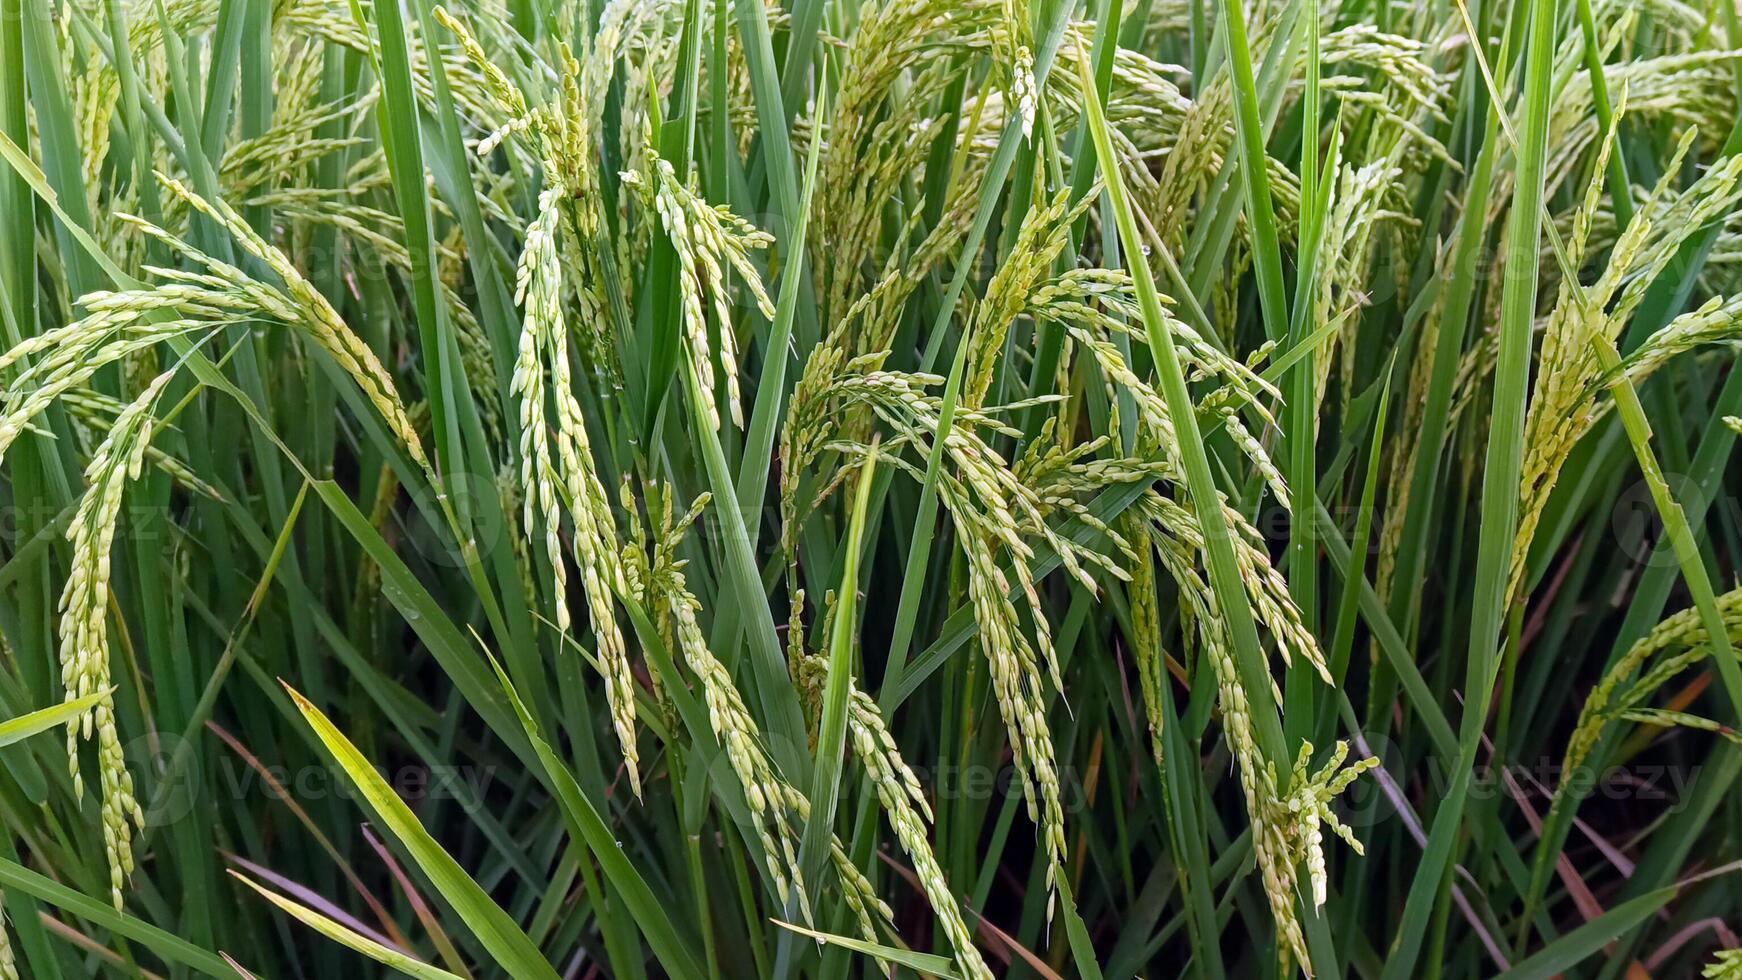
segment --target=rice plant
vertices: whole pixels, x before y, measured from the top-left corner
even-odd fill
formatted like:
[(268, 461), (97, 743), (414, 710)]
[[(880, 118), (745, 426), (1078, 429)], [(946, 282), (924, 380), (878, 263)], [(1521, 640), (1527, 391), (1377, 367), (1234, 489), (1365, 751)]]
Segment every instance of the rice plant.
[(1742, 514), (1734, 496), (1742, 407), (1742, 23), (1733, 0), (110, 0), (0, 0), (0, 978), (733, 977), (1742, 977)]

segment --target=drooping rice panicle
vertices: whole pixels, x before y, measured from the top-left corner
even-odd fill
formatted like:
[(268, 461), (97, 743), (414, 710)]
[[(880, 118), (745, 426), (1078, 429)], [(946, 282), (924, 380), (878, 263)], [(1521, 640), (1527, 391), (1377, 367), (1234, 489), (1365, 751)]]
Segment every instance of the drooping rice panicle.
[(165, 177), (162, 182), (169, 191), (224, 229), (247, 253), (264, 264), (285, 283), (285, 293), (251, 279), (232, 266), (186, 248), (182, 249), (191, 258), (202, 260), (219, 277), (278, 318), (302, 328), (355, 381), (398, 438), (413, 461), (428, 471), (431, 465), (399, 397), (393, 381), (375, 353), (340, 317), (328, 299), (303, 275), (282, 251), (265, 240), (225, 201), (207, 201), (173, 178)]
[(19, 976), (14, 949), (13, 949), (4, 911), (0, 911), (0, 980), (19, 980)]
[(67, 725), (67, 752), (75, 791), (83, 793), (79, 740), (96, 738), (104, 845), (108, 858), (111, 901), (117, 910), (123, 907), (123, 885), (135, 866), (132, 840), (135, 828), (144, 830), (145, 820), (123, 752), (112, 691), (109, 604), (114, 561), (113, 547), (121, 518), (121, 505), (127, 483), (138, 479), (155, 424), (152, 412), (175, 371), (162, 372), (120, 413), (85, 469), (87, 486), (65, 535), (72, 549), (71, 571), (59, 602), (61, 675), (68, 702), (100, 694), (97, 704)]
[(268, 976), (274, 963), (324, 975), (721, 977), (882, 975), (1245, 976), (1734, 975), (1735, 781), (1742, 770), (1742, 536), (1733, 502), (1742, 409), (1742, 18), (1729, 2), (1590, 0), (1472, 3), (1029, 0), (278, 0), (0, 1), (0, 959), (0, 980), (59, 972)]
[[(655, 159), (651, 176), (628, 170), (621, 176), (625, 184), (637, 189), (656, 213), (674, 248), (681, 266), (680, 285), (685, 339), (704, 398), (704, 409), (715, 429), (719, 427), (713, 360), (716, 345), (725, 384), (725, 400), (734, 425), (743, 427), (742, 397), (739, 388), (737, 342), (734, 338), (726, 277), (728, 267), (745, 283), (763, 316), (773, 318), (775, 310), (749, 257), (750, 250), (765, 248), (774, 240), (721, 206), (709, 206), (678, 178), (668, 161)], [(710, 297), (716, 330), (710, 330), (706, 299)]]
[(1701, 974), (1707, 980), (1733, 980), (1742, 975), (1742, 947), (1718, 950), (1710, 962), (1703, 967)]
[[(636, 743), (635, 685), (612, 597), (627, 589), (619, 563), (614, 515), (595, 469), (585, 421), (573, 390), (558, 245), (560, 192), (554, 188), (544, 192), (539, 217), (529, 225), (517, 276), (517, 301), (526, 311), (512, 389), (520, 400), (520, 444), (523, 482), (527, 488), (523, 521), (528, 531), (542, 523), (546, 556), (552, 571), (558, 629), (567, 631), (566, 560), (560, 536), (563, 515), (572, 519), (574, 551), (604, 672), (613, 725), (633, 788), (640, 793), (639, 755)], [(554, 403), (555, 451), (551, 447), (547, 402)], [(547, 397), (545, 372), (550, 373)]]

